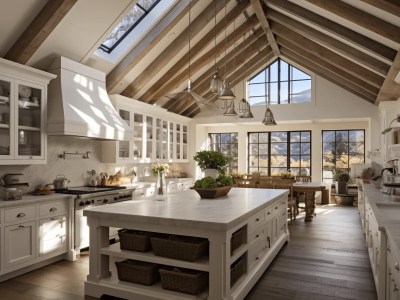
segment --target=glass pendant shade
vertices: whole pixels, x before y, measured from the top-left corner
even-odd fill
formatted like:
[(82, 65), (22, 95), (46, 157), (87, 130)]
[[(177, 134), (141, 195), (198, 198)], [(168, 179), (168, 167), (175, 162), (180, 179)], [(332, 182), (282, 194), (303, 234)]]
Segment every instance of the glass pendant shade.
[(210, 86), (210, 92), (215, 95), (217, 95), (221, 92), (223, 84), (223, 82), (220, 76), (219, 75), (218, 69), (217, 69), (214, 74), (211, 81)]
[(244, 98), (240, 101), (239, 106), (239, 110), (240, 118), (254, 118), (252, 113), (250, 107), (249, 103)]
[(231, 100), (231, 105), (229, 106), (224, 114), (224, 116), (237, 116), (237, 112), (235, 111), (234, 104), (234, 100)]
[(269, 126), (277, 125), (277, 123), (275, 121), (274, 116), (272, 112), (269, 107), (267, 107), (264, 118), (262, 122), (262, 124)]
[(235, 96), (229, 86), (229, 83), (227, 79), (226, 78), (223, 82), (222, 88), (220, 94), (219, 92), (218, 98), (222, 100), (230, 100), (235, 99)]

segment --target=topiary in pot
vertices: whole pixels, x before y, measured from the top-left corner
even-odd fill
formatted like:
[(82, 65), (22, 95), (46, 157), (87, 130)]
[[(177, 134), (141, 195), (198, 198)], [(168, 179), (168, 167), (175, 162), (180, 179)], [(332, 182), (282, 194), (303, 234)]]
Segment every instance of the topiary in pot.
[(333, 179), (335, 182), (335, 186), (336, 194), (346, 195), (347, 193), (348, 183), (350, 179), (350, 177), (346, 170), (338, 169), (336, 169), (333, 173)]
[(215, 169), (217, 170), (219, 174), (225, 174), (226, 169), (228, 164), (231, 158), (222, 153), (216, 151), (202, 150), (203, 151), (198, 151), (193, 158), (197, 163), (201, 170), (211, 169)]

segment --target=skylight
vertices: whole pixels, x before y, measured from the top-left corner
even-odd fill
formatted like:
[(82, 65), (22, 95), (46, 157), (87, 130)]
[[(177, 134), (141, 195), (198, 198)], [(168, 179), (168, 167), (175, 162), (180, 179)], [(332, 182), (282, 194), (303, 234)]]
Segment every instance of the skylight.
[(137, 2), (129, 12), (124, 18), (113, 30), (100, 46), (99, 49), (100, 49), (107, 53), (111, 53), (126, 36), (140, 23), (161, 0), (138, 0)]

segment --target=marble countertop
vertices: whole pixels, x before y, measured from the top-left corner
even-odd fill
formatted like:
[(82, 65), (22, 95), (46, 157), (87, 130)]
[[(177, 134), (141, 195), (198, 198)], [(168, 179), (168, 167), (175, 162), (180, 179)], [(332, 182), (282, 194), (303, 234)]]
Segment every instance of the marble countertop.
[(287, 194), (287, 190), (270, 189), (232, 188), (227, 196), (214, 199), (201, 199), (195, 190), (186, 190), (169, 194), (166, 200), (160, 201), (152, 197), (141, 197), (135, 200), (127, 201), (114, 204), (90, 208), (84, 210), (84, 215), (123, 221), (128, 221), (158, 225), (173, 226), (189, 226), (192, 228), (196, 228), (212, 230), (229, 230), (247, 219), (254, 213), (266, 207), (270, 204), (279, 199), (282, 195)]
[(392, 239), (400, 249), (400, 212), (398, 218), (399, 219), (388, 218), (384, 215), (378, 207), (377, 204), (390, 205), (398, 206), (400, 209), (400, 197), (393, 198), (392, 196), (384, 194), (373, 184), (363, 183), (362, 188), (370, 204), (378, 224), (380, 230), (385, 231), (387, 235), (391, 237)]
[(52, 193), (53, 194), (45, 195), (38, 195), (24, 194), (21, 200), (0, 200), (0, 208), (3, 208), (16, 206), (33, 204), (59, 199), (64, 199), (69, 197), (72, 199), (71, 195), (64, 194)]

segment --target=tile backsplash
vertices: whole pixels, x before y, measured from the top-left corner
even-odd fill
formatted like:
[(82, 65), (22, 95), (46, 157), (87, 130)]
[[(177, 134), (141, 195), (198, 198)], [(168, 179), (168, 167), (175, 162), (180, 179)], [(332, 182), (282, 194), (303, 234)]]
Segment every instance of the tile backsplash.
[[(95, 170), (97, 175), (101, 172), (105, 172), (111, 175), (119, 171), (125, 174), (132, 174), (132, 170), (138, 175), (133, 177), (133, 181), (139, 181), (146, 164), (124, 164), (124, 165), (105, 163), (101, 163), (101, 141), (74, 137), (60, 136), (48, 136), (47, 159), (47, 164), (41, 165), (0, 165), (0, 179), (4, 174), (11, 173), (22, 173), (24, 176), (24, 181), (29, 183), (29, 190), (33, 190), (37, 185), (42, 184), (53, 183), (53, 180), (59, 175), (63, 175), (70, 180), (69, 186), (78, 186), (87, 185), (89, 181), (88, 171)], [(67, 155), (65, 159), (59, 157), (64, 151), (72, 153), (84, 153), (89, 152), (89, 159), (84, 159), (79, 155)], [(185, 171), (185, 164), (174, 164), (174, 167)], [(0, 198), (3, 197), (4, 188), (0, 192)]]

